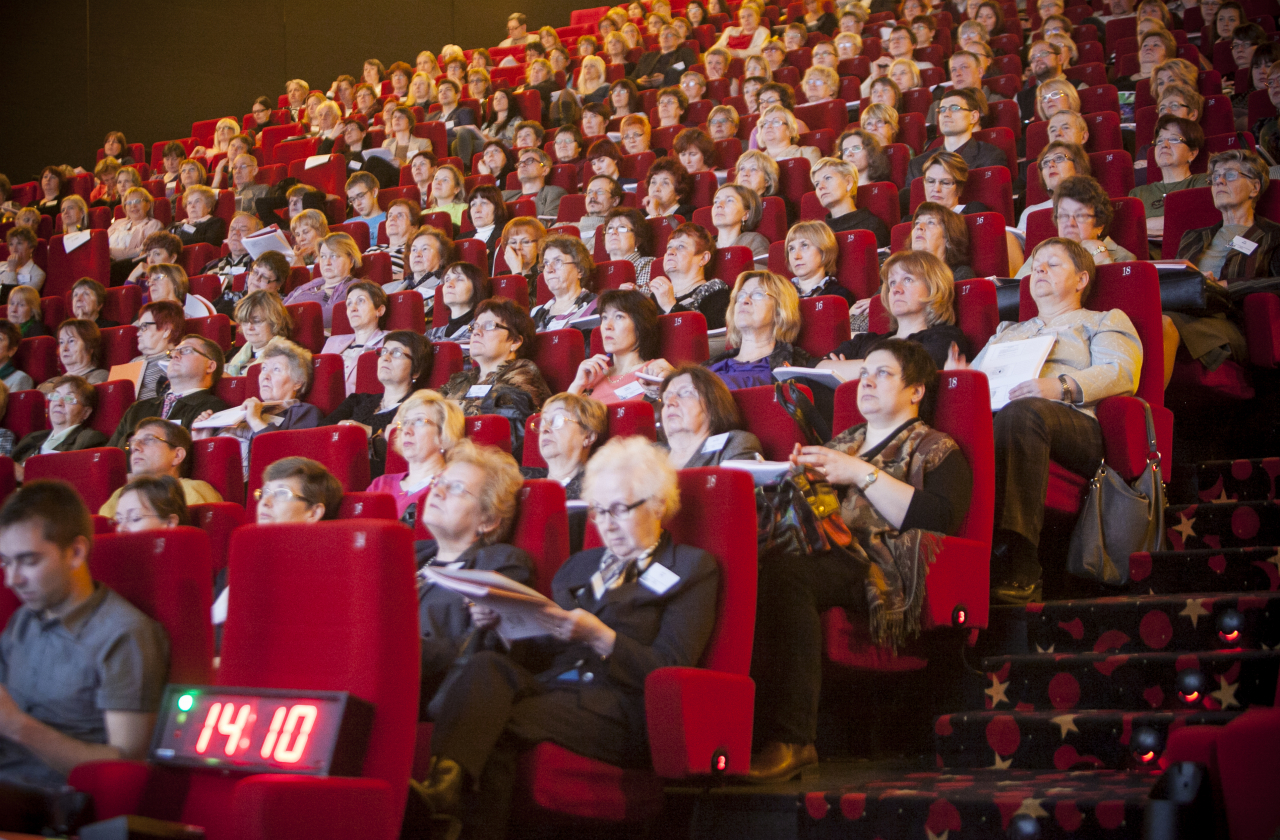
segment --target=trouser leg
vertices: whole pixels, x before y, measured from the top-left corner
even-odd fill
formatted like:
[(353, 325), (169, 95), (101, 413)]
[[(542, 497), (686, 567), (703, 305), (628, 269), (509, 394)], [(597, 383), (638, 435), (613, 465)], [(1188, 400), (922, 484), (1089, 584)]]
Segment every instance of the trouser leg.
[(761, 556), (756, 629), (752, 673), (757, 683), (755, 729), (758, 742), (777, 741), (796, 744), (809, 744), (816, 740), (818, 709), (822, 672), (822, 634), (820, 612), (834, 606), (847, 606), (865, 615), (865, 567), (852, 558), (828, 553), (804, 557), (781, 554)]

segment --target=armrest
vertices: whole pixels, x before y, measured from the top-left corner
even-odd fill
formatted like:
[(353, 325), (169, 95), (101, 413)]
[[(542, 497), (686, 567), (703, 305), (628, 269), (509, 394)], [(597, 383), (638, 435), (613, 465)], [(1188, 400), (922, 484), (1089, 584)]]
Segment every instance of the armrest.
[(371, 778), (307, 777), (278, 774), (261, 774), (247, 777), (238, 782), (233, 789), (231, 807), (234, 823), (234, 836), (239, 840), (344, 840), (355, 836), (372, 840), (396, 840), (402, 823), (407, 780), (402, 791), (394, 791), (385, 780)]
[(1142, 401), (1134, 397), (1117, 396), (1104, 399), (1097, 406), (1097, 415), (1104, 441), (1106, 463), (1126, 481), (1132, 481), (1146, 468), (1149, 449), (1147, 438), (1145, 414)]
[[(113, 760), (90, 762), (76, 766), (69, 775), (68, 783), (77, 790), (92, 796), (94, 801), (94, 813), (97, 820), (110, 819), (121, 815), (160, 816), (149, 812), (145, 806), (149, 789), (160, 772), (160, 768), (138, 761)], [(179, 808), (182, 800), (180, 796), (178, 800)]]
[(945, 537), (942, 550), (928, 571), (926, 579), (926, 594), (921, 616), (921, 630), (952, 626), (954, 608), (961, 605), (967, 609), (965, 627), (984, 628), (988, 626), (990, 598), (990, 544), (958, 537)]
[(648, 733), (655, 772), (665, 779), (712, 773), (713, 755), (720, 751), (727, 757), (726, 773), (745, 776), (750, 768), (755, 685), (748, 676), (688, 667), (665, 667), (651, 672), (645, 680), (645, 702)]
[(1245, 297), (1243, 304), (1246, 340), (1252, 364), (1259, 367), (1273, 368), (1280, 364), (1280, 296), (1270, 293), (1254, 293)]

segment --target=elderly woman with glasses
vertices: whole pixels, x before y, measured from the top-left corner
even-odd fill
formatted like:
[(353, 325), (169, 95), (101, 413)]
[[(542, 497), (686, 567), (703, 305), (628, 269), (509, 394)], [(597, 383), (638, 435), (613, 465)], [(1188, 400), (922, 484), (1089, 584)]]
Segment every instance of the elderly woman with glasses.
[(1209, 183), (1207, 174), (1191, 174), (1190, 165), (1203, 147), (1205, 139), (1203, 130), (1197, 122), (1168, 114), (1158, 118), (1154, 133), (1155, 158), (1161, 174), (1160, 180), (1134, 188), (1128, 195), (1142, 199), (1146, 213), (1148, 238), (1162, 239), (1165, 225), (1164, 204), (1166, 195), (1173, 192), (1205, 186)]
[(581, 499), (584, 472), (588, 461), (597, 444), (603, 440), (606, 434), (608, 413), (605, 404), (593, 398), (572, 393), (562, 393), (552, 397), (544, 404), (539, 423), (537, 447), (548, 466), (521, 468), (525, 478), (549, 478), (564, 486), (567, 501)]
[(812, 165), (821, 158), (821, 151), (815, 146), (799, 146), (796, 142), (800, 132), (795, 116), (784, 107), (777, 105), (764, 108), (756, 128), (760, 149), (776, 161), (797, 157), (806, 157)]
[(762, 445), (755, 435), (743, 429), (743, 420), (731, 393), (722, 379), (702, 366), (685, 364), (666, 373), (660, 390), (662, 427), (668, 451), (667, 462), (677, 469), (719, 465), (723, 460), (755, 460), (763, 455)]
[(333, 308), (345, 300), (348, 289), (358, 281), (353, 275), (354, 269), (361, 266), (362, 262), (360, 251), (353, 238), (347, 232), (329, 233), (319, 244), (317, 261), (320, 267), (320, 277), (293, 290), (283, 302), (287, 304), (307, 302), (315, 302), (321, 305), (326, 334), (331, 330)]
[(605, 250), (609, 260), (625, 260), (634, 264), (636, 276), (636, 289), (647, 293), (651, 271), (655, 261), (653, 232), (652, 227), (642, 211), (634, 208), (616, 207), (606, 214), (603, 229)]
[(588, 288), (593, 282), (594, 261), (579, 237), (552, 235), (543, 240), (541, 248), (542, 276), (552, 296), (547, 302), (535, 306), (530, 315), (538, 332), (563, 329), (575, 321), (591, 317), (596, 311), (596, 295)]
[[(700, 549), (676, 544), (662, 524), (680, 509), (679, 484), (675, 470), (662, 459), (652, 443), (633, 437), (609, 441), (588, 462), (582, 494), (604, 546), (576, 553), (561, 566), (551, 583), (553, 604), (545, 605), (541, 618), (547, 635), (534, 641), (548, 666), (538, 675), (504, 653), (489, 650), (473, 654), (431, 704), (434, 726), (431, 748), (435, 761), (423, 792), (439, 813), (459, 812), (469, 836), (501, 836), (510, 816), (511, 776), (497, 768), (515, 766), (519, 751), (544, 740), (579, 754), (620, 767), (648, 764), (648, 741), (644, 727), (644, 679), (658, 665), (686, 667), (699, 663), (715, 625), (719, 572), (715, 558)], [(495, 610), (472, 608), (471, 615), (476, 628), (501, 631), (503, 620)]]
[(882, 147), (896, 143), (899, 129), (899, 115), (897, 110), (890, 104), (875, 102), (863, 110), (859, 118), (859, 128), (876, 139)]
[(414, 527), (417, 511), (430, 491), (432, 482), (444, 471), (448, 454), (465, 436), (465, 418), (458, 407), (435, 392), (426, 389), (413, 392), (400, 406), (394, 423), (395, 435), (391, 445), (406, 461), (408, 468), (405, 472), (384, 474), (373, 480), (367, 491), (388, 493), (396, 501), (398, 517), (409, 527)]
[(152, 216), (153, 198), (148, 191), (139, 186), (128, 190), (123, 197), (124, 216), (113, 221), (107, 230), (109, 242), (113, 277), (119, 273), (119, 279), (115, 284), (122, 284), (132, 270), (135, 262), (143, 253), (143, 242), (152, 234), (163, 230), (163, 225)]
[(75, 451), (106, 446), (107, 436), (86, 425), (97, 404), (97, 395), (94, 386), (80, 376), (64, 375), (49, 381), (52, 388), (47, 398), (50, 429), (32, 432), (23, 437), (14, 449), (12, 457), (15, 464), (15, 478), (22, 481), (22, 467), (26, 459), (33, 455)]
[(213, 215), (217, 205), (217, 194), (210, 188), (199, 184), (188, 187), (185, 191), (182, 200), (187, 215), (185, 219), (175, 221), (169, 231), (178, 236), (184, 245), (204, 243), (220, 248), (227, 235), (227, 221), (221, 217)]
[(1091, 164), (1087, 153), (1081, 145), (1071, 142), (1054, 141), (1045, 146), (1037, 159), (1035, 167), (1045, 191), (1049, 196), (1045, 201), (1027, 205), (1019, 220), (1017, 228), (1025, 234), (1029, 215), (1033, 212), (1044, 209), (1051, 209), (1053, 205), (1053, 195), (1062, 180), (1077, 175), (1091, 176)]
[[(1257, 153), (1244, 150), (1233, 150), (1212, 155), (1209, 162), (1208, 179), (1215, 207), (1221, 214), (1222, 220), (1213, 226), (1185, 231), (1179, 245), (1177, 258), (1192, 263), (1212, 282), (1229, 287), (1233, 281), (1280, 276), (1280, 224), (1257, 214), (1257, 204), (1271, 183), (1267, 166)], [(1192, 358), (1213, 370), (1228, 358), (1245, 363), (1248, 349), (1238, 327), (1224, 316), (1197, 318), (1175, 312), (1166, 312), (1165, 339), (1166, 369), (1168, 377), (1179, 343), (1185, 345)]]
[[(1138, 258), (1108, 236), (1108, 230), (1114, 218), (1114, 209), (1110, 199), (1100, 184), (1093, 177), (1078, 175), (1061, 181), (1054, 193), (1054, 219), (1059, 236), (1081, 244), (1090, 255), (1095, 265), (1132, 261)], [(1027, 261), (1014, 276), (1019, 278), (1030, 275), (1033, 266)]]
[(243, 376), (248, 367), (258, 361), (268, 344), (277, 337), (288, 338), (292, 332), (293, 324), (292, 317), (275, 292), (260, 289), (248, 292), (235, 306), (235, 319), (246, 341), (224, 366), (224, 376)]

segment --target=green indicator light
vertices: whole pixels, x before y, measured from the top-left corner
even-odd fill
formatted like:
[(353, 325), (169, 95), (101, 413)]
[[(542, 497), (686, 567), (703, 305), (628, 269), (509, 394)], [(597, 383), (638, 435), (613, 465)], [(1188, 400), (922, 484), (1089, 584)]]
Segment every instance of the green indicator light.
[(186, 723), (188, 715), (185, 713), (180, 713), (174, 717), (177, 724), (182, 725)]
[(194, 694), (182, 694), (178, 699), (177, 704), (179, 709), (184, 712), (189, 711), (193, 708), (195, 700)]

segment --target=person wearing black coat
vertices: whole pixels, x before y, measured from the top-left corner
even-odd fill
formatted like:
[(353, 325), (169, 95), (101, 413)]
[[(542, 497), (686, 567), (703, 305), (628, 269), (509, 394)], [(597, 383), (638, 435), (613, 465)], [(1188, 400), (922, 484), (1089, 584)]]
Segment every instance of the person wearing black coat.
[(628, 77), (642, 89), (654, 89), (679, 85), (681, 75), (698, 62), (695, 54), (689, 47), (685, 46), (676, 29), (669, 25), (665, 25), (659, 35), (660, 50), (644, 53)]

